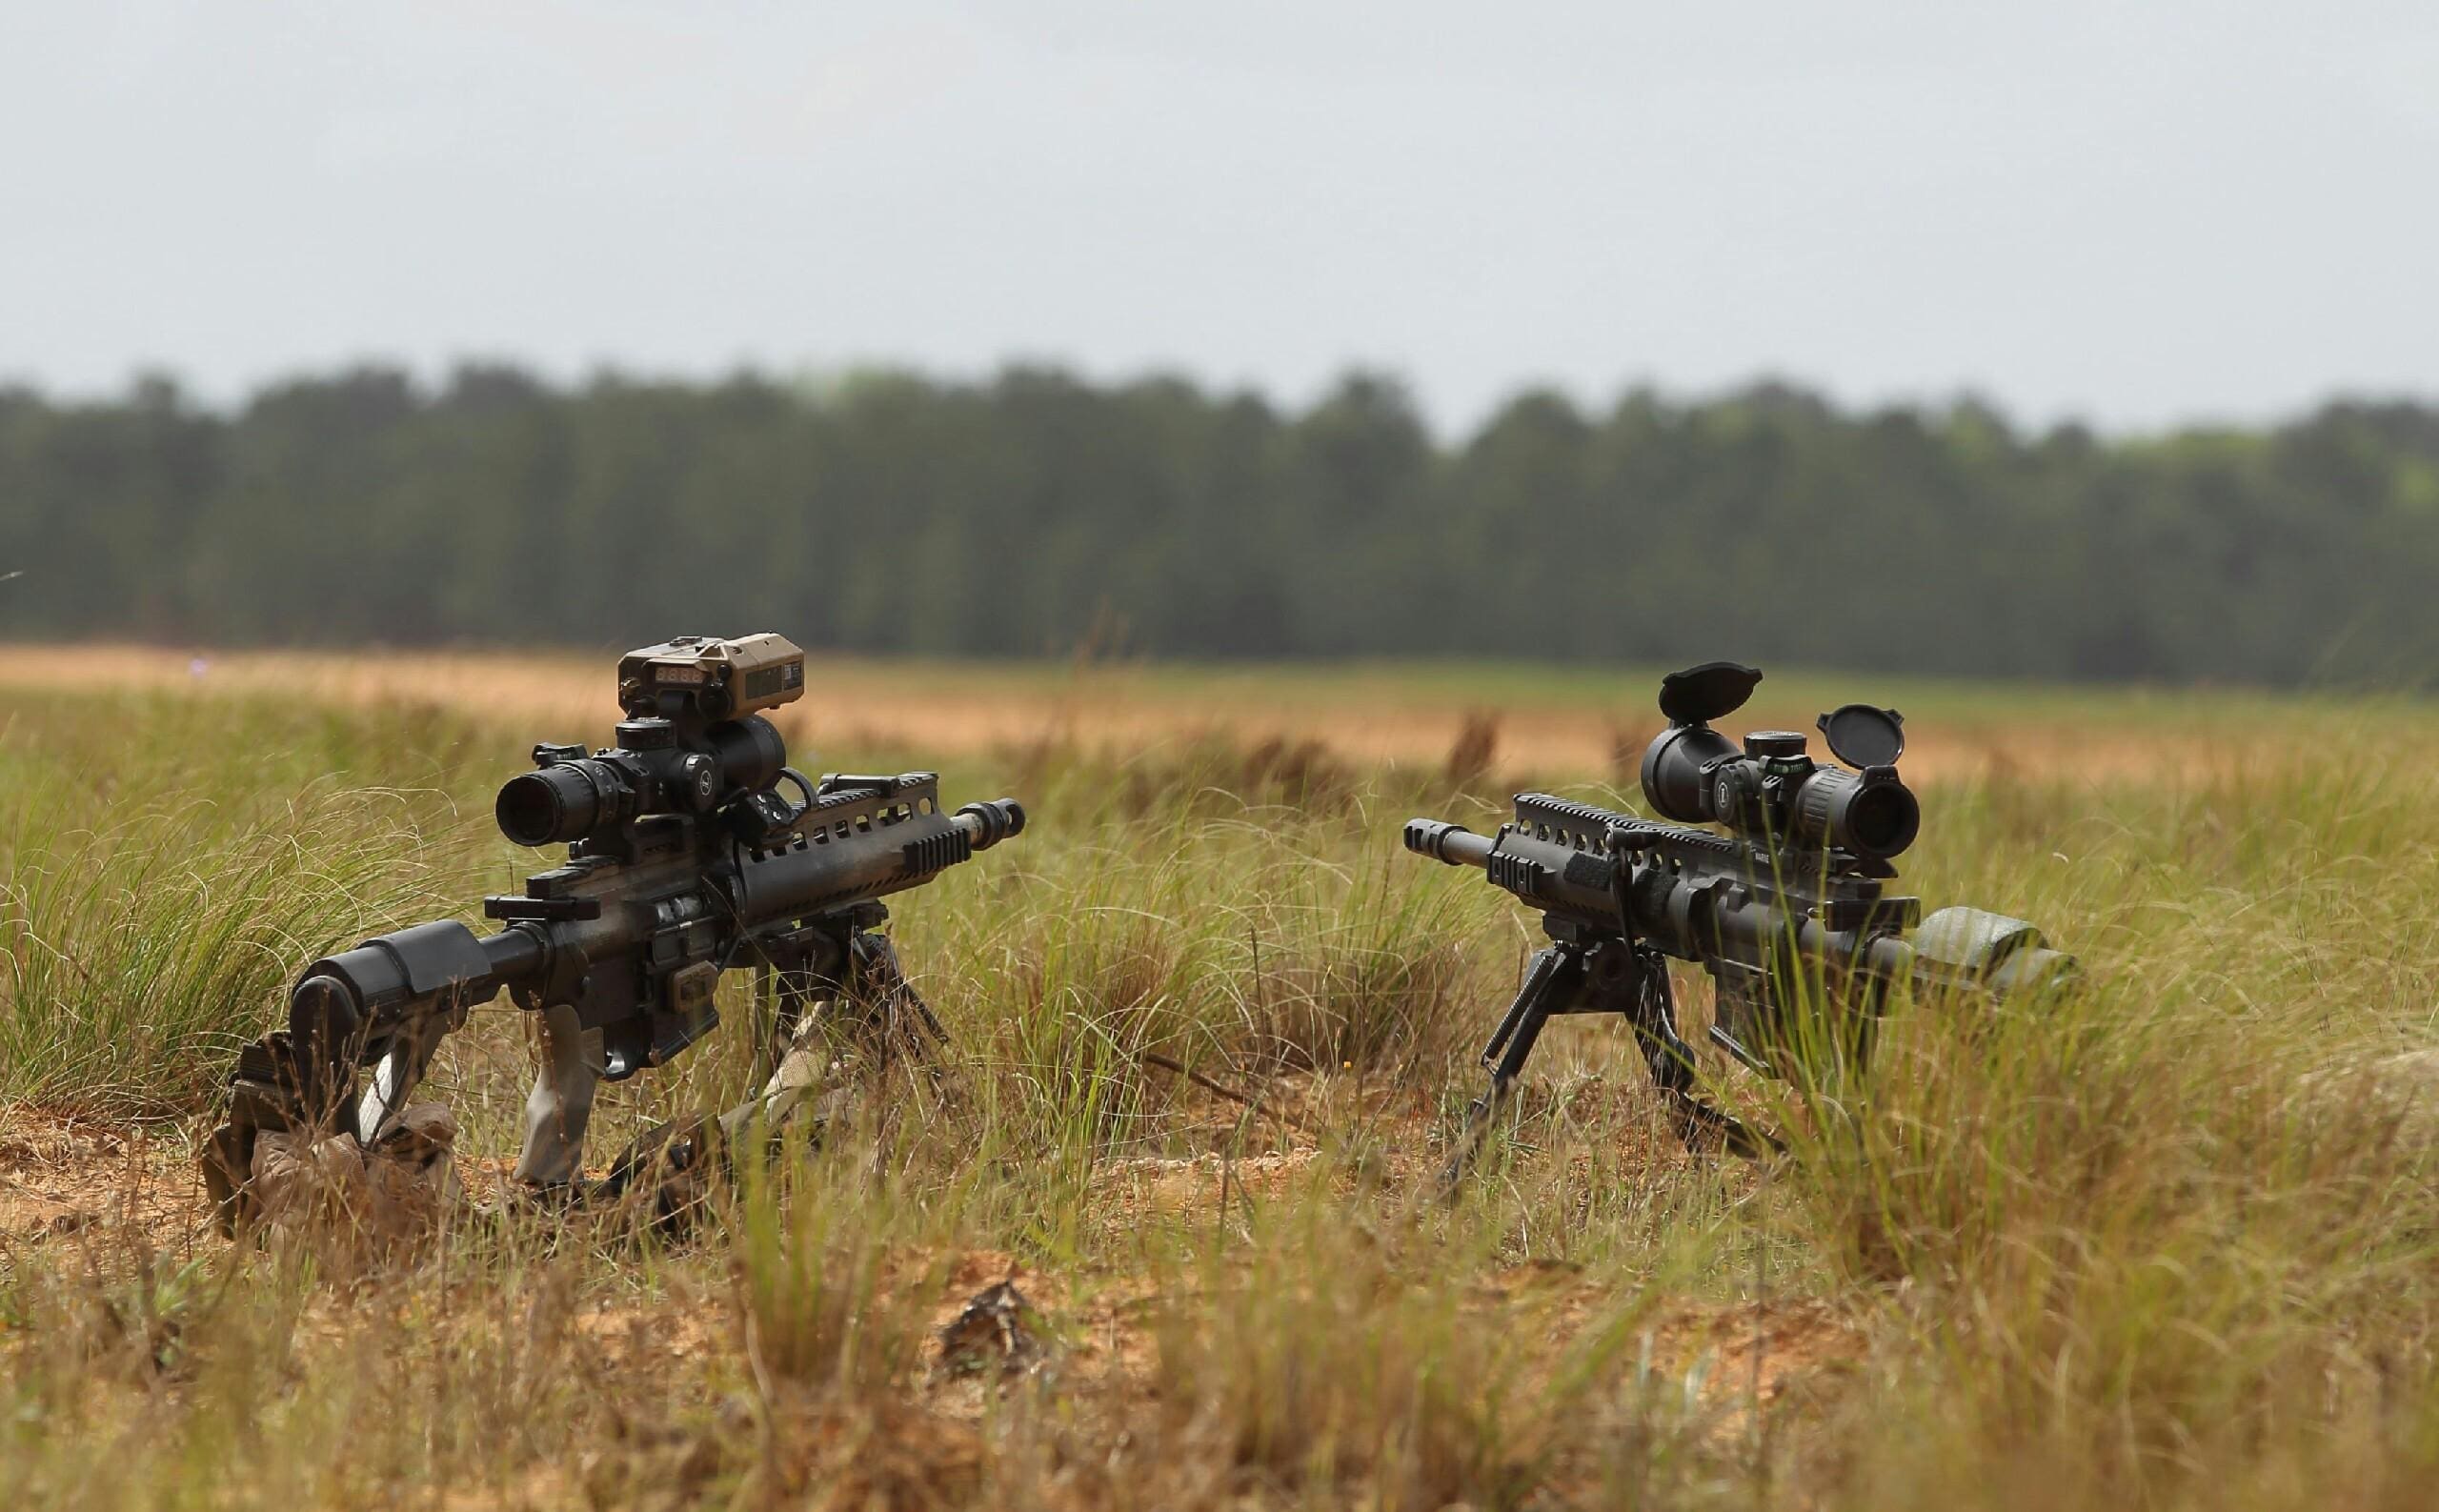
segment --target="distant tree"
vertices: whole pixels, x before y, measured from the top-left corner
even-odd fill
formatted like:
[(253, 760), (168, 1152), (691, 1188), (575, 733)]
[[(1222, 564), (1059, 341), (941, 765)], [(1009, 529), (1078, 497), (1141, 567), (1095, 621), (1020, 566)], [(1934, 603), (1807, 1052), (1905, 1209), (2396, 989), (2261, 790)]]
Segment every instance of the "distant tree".
[(1046, 655), (1099, 641), (1165, 656), (1450, 655), (1649, 662), (1719, 655), (1949, 674), (2188, 680), (2429, 682), (2439, 643), (2439, 410), (2348, 399), (2277, 427), (2109, 440), (2072, 425), (2026, 433), (1984, 400), (1852, 414), (1781, 380), (1691, 404), (1640, 390), (1595, 414), (1548, 391), (1521, 393), (1468, 436), (1439, 444), (1395, 379), (1356, 372), (1300, 413), (1168, 375), (1106, 386), (1037, 366), (965, 384), (880, 370), (783, 384), (748, 371), (704, 385), (604, 374), (563, 386), (503, 363), (465, 363), (434, 389), (375, 366), (269, 386), (231, 413), (200, 407), (167, 377), (147, 374), (111, 401), (65, 404), (24, 387), (0, 389), (0, 634), (231, 643), (403, 644), (514, 639), (614, 647), (685, 630), (784, 629), (818, 646), (982, 656)]

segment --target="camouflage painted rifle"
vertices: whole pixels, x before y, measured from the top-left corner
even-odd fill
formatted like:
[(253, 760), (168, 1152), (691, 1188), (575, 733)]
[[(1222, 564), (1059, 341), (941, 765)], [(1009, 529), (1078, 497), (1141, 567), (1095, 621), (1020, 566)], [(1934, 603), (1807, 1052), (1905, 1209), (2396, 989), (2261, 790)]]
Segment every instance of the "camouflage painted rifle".
[(778, 635), (729, 640), (687, 636), (627, 654), (619, 665), (617, 745), (588, 754), (582, 746), (535, 746), (535, 768), (501, 788), (494, 815), (507, 838), (528, 847), (568, 844), (567, 863), (532, 875), (522, 895), (487, 897), (484, 914), (504, 926), (486, 937), (452, 920), (390, 933), (309, 966), (291, 993), (288, 1027), (244, 1048), (232, 1079), (228, 1121), (209, 1137), (202, 1163), (225, 1224), (245, 1220), (255, 1141), (262, 1131), (334, 1131), (372, 1145), (393, 1127), (443, 1037), (501, 990), (541, 1018), (543, 1052), (516, 1174), (534, 1187), (561, 1187), (576, 1179), (595, 1084), (666, 1064), (719, 1023), (714, 992), (724, 971), (755, 967), (758, 999), (776, 990), (775, 1045), (785, 1047), (818, 1007), (845, 1005), (868, 1022), (937, 1038), (940, 1027), (905, 978), (882, 925), (885, 896), (914, 888), (1023, 829), (1024, 811), (1005, 797), (945, 812), (933, 773), (809, 779), (790, 765), (779, 731), (761, 715), (804, 694), (804, 654)]
[(1517, 796), (1514, 818), (1489, 837), (1440, 820), (1413, 818), (1403, 830), (1407, 848), (1449, 864), (1482, 867), (1489, 881), (1542, 913), (1550, 943), (1532, 958), (1522, 987), (1481, 1058), (1491, 1084), (1473, 1105), (1442, 1182), (1457, 1182), (1552, 1016), (1617, 1012), (1632, 1022), (1650, 1073), (1688, 1142), (1718, 1142), (1747, 1153), (1768, 1139), (1696, 1096), (1694, 1053), (1678, 1032), (1667, 958), (1698, 963), (1715, 981), (1717, 1008), (1709, 1038), (1754, 1071), (1789, 1079), (1830, 1059), (1860, 1068), (1889, 989), (1904, 980), (1920, 993), (2014, 994), (2043, 989), (2071, 978), (2075, 965), (2028, 922), (1964, 906), (1922, 916), (1918, 898), (1887, 895), (1891, 860), (1916, 839), (1921, 812), (1894, 769), (1904, 744), (1898, 713), (1856, 703), (1820, 716), (1819, 727), (1844, 767), (1814, 762), (1800, 732), (1752, 732), (1740, 747), (1708, 726), (1744, 704), (1762, 676), (1755, 669), (1717, 661), (1666, 676), (1659, 703), (1670, 725), (1646, 750), (1640, 776), (1646, 803), (1675, 823), (1651, 821), (1539, 793)]

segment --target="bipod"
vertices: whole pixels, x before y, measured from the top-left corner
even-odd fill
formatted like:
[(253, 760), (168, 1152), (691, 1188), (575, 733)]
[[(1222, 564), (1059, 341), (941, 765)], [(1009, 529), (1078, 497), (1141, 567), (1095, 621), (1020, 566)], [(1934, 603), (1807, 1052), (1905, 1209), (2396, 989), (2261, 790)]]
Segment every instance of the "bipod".
[(1531, 958), (1522, 985), (1480, 1058), (1491, 1080), (1485, 1092), (1469, 1105), (1453, 1151), (1437, 1182), (1441, 1196), (1453, 1195), (1479, 1153), (1550, 1018), (1608, 1012), (1625, 1016), (1636, 1030), (1654, 1086), (1667, 1101), (1680, 1140), (1692, 1149), (1721, 1148), (1750, 1157), (1778, 1141), (1696, 1096), (1693, 1051), (1677, 1033), (1672, 990), (1664, 958), (1659, 952), (1619, 937), (1583, 937), (1571, 931)]
[(936, 1088), (943, 1077), (937, 1051), (947, 1043), (946, 1030), (907, 978), (892, 943), (878, 928), (888, 918), (885, 908), (875, 901), (842, 915), (808, 920), (793, 932), (757, 940), (757, 996), (776, 995), (766, 1032), (758, 1036), (756, 1063), (764, 1079), (760, 1093), (718, 1120), (731, 1136), (741, 1136), (757, 1115), (774, 1129), (808, 1099), (816, 1099), (816, 1129), (827, 1123), (846, 1088), (832, 1083), (831, 1072), (860, 1051), (870, 1058), (857, 1072), (867, 1078), (904, 1057), (922, 1066)]

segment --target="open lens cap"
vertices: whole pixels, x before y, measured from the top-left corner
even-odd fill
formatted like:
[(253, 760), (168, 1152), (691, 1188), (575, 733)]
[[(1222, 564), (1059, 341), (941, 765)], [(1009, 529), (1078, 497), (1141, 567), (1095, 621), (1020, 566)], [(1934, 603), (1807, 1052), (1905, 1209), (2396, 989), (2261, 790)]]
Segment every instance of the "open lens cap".
[(1894, 765), (1904, 750), (1903, 718), (1897, 711), (1854, 702), (1820, 716), (1816, 724), (1839, 761), (1857, 769)]
[(1764, 675), (1754, 668), (1727, 661), (1714, 661), (1667, 675), (1663, 678), (1658, 706), (1673, 726), (1686, 726), (1708, 722), (1734, 712), (1747, 701)]

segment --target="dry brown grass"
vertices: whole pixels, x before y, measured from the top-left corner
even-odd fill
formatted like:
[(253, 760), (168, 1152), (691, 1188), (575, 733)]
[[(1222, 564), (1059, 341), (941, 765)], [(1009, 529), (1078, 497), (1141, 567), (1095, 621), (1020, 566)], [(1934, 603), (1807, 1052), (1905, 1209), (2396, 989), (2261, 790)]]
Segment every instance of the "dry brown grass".
[[(1384, 677), (1330, 672), (907, 662), (826, 654), (816, 655), (806, 700), (781, 716), (782, 728), (804, 748), (918, 750), (945, 760), (1043, 746), (1116, 758), (1220, 745), (1258, 755), (1287, 778), (1319, 763), (1443, 773), (1458, 787), (1523, 779), (1631, 781), (1640, 740), (1657, 726), (1650, 673), (1508, 675), (1494, 669), (1422, 670)], [(606, 738), (614, 657), (560, 652), (342, 653), (0, 644), (0, 688), (269, 695), (336, 707), (432, 710), (529, 729), (552, 738)], [(1850, 674), (1769, 679), (1741, 724), (1808, 731), (1821, 708), (1859, 698), (1912, 705), (1906, 770), (1919, 780), (2068, 777), (2097, 781), (2229, 771), (2289, 747), (2300, 733), (2261, 719), (2229, 720), (2224, 705), (2203, 726), (2179, 716), (2179, 700), (2041, 696), (2009, 702), (1932, 686), (1929, 708), (1901, 694), (1923, 687)]]

